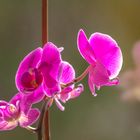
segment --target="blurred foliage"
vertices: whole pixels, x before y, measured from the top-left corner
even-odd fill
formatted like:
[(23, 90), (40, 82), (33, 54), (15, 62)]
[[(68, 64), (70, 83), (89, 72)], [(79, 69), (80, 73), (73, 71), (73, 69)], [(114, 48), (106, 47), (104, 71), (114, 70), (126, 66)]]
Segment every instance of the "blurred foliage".
[[(49, 0), (49, 41), (53, 42), (58, 46), (63, 46), (65, 49), (63, 53), (63, 58), (73, 64), (78, 75), (86, 68), (87, 64), (81, 57), (76, 46), (77, 33), (80, 28), (83, 28), (89, 37), (92, 32), (102, 32), (111, 35), (119, 44), (123, 52), (124, 58), (124, 63), (122, 71), (133, 66), (131, 58), (131, 49), (134, 42), (140, 39), (140, 20), (139, 16), (140, 10), (139, 6), (140, 0), (70, 0)], [(69, 102), (66, 105), (66, 111), (64, 112), (59, 111), (54, 104), (51, 110), (51, 130), (52, 140), (95, 140), (140, 140), (140, 122), (139, 103), (132, 104), (124, 103), (120, 100), (121, 91), (116, 87), (104, 87), (99, 91), (97, 91), (98, 95), (96, 98), (93, 98), (88, 88), (87, 79), (84, 80), (85, 89), (84, 93), (77, 99)], [(26, 0), (22, 1), (16, 0), (0, 0), (0, 66), (0, 89), (1, 91), (0, 98), (8, 100), (17, 92), (14, 81), (14, 77), (19, 63), (26, 54), (33, 49), (41, 45), (41, 1), (37, 0)], [(9, 132), (0, 132), (0, 140), (26, 140), (34, 140), (35, 136), (20, 128), (18, 128)]]

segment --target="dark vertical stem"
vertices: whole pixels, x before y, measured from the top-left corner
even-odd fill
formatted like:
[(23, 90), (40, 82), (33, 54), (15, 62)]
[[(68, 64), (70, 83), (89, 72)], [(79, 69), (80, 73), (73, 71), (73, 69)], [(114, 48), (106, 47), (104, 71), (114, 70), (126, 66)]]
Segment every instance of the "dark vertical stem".
[[(42, 0), (42, 47), (48, 40), (48, 0)], [(45, 128), (42, 130), (44, 130), (43, 134), (44, 136), (44, 140), (50, 140), (50, 136), (49, 121), (49, 112), (47, 108), (44, 113), (44, 118), (42, 126), (43, 125), (42, 127)]]
[(42, 47), (48, 40), (48, 0), (42, 0)]

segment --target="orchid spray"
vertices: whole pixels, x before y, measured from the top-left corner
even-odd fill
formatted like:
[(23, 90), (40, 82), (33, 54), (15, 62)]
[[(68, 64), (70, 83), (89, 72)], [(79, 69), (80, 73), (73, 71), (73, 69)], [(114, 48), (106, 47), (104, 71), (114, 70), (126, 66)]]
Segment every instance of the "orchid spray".
[[(95, 90), (96, 87), (98, 90), (103, 86), (111, 86), (119, 84), (118, 75), (122, 66), (122, 54), (120, 48), (117, 43), (113, 38), (108, 35), (100, 33), (93, 33), (88, 40), (85, 32), (81, 29), (79, 30), (77, 38), (77, 43), (78, 49), (82, 57), (86, 60), (89, 65), (86, 69), (80, 76), (76, 77), (75, 69), (73, 67), (70, 63), (62, 59), (61, 53), (65, 48), (58, 47), (53, 43), (48, 41), (48, 0), (42, 0), (42, 48), (40, 47), (36, 48), (24, 57), (20, 63), (16, 73), (15, 80), (16, 85), (18, 92), (12, 99), (8, 102), (1, 100), (0, 103), (0, 131), (11, 130), (15, 128), (18, 125), (32, 132), (37, 134), (39, 140), (50, 140), (49, 117), (49, 109), (54, 102), (61, 111), (65, 110), (64, 104), (70, 100), (79, 97), (84, 90), (84, 86), (80, 82), (88, 75), (88, 80), (89, 88), (94, 96), (98, 96)], [(37, 102), (42, 102), (42, 109), (32, 108), (33, 104), (39, 103)], [(30, 126), (37, 121), (38, 119), (38, 124), (36, 128)]]

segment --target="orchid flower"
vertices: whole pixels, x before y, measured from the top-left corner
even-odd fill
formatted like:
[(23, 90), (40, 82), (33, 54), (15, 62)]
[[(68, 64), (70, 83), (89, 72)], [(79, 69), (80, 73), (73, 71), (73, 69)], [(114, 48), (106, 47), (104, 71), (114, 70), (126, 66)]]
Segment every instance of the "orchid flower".
[(17, 126), (19, 125), (24, 128), (33, 124), (34, 123), (35, 123), (38, 118), (40, 113), (38, 109), (31, 109), (32, 104), (29, 103), (31, 102), (27, 102), (27, 98), (25, 97), (24, 99), (24, 95), (22, 93), (18, 93), (8, 102), (1, 100), (0, 101), (0, 131), (8, 130), (12, 130), (13, 129)]
[(45, 89), (46, 96), (50, 98), (49, 102), (50, 106), (49, 104), (50, 107), (54, 99), (56, 103), (60, 110), (64, 110), (64, 108), (61, 104), (60, 101), (64, 102), (64, 103), (70, 99), (71, 99), (80, 95), (80, 94), (83, 90), (83, 86), (81, 85), (76, 88), (75, 89), (73, 84), (67, 87), (64, 87), (65, 84), (71, 81), (75, 78), (75, 73), (74, 69), (68, 62), (62, 61), (60, 51), (61, 53), (62, 49), (58, 48), (52, 43), (47, 43), (44, 47), (44, 48), (41, 61), (39, 67), (40, 71), (41, 71), (44, 78), (43, 88)]
[(114, 39), (108, 35), (100, 33), (98, 33), (98, 32), (91, 35), (89, 39), (88, 40), (83, 30), (80, 30), (78, 34), (78, 35), (77, 41), (78, 49), (83, 58), (87, 61), (89, 65), (88, 70), (89, 75), (88, 82), (90, 89), (93, 95), (95, 96), (97, 95), (95, 92), (95, 85), (99, 90), (101, 86), (110, 86), (118, 84), (118, 79), (116, 78), (118, 75), (121, 69), (122, 65), (122, 54), (120, 49), (118, 45)]
[(20, 64), (16, 74), (16, 85), (19, 91), (23, 93), (30, 93), (24, 95), (31, 97), (27, 99), (32, 99), (32, 103), (36, 103), (42, 100), (46, 95), (47, 99), (51, 98), (50, 99), (49, 101), (51, 104), (54, 98), (58, 107), (62, 110), (64, 110), (64, 107), (62, 107), (60, 102), (58, 101), (60, 100), (64, 103), (70, 99), (71, 99), (80, 95), (80, 94), (83, 90), (83, 86), (81, 85), (80, 85), (76, 88), (74, 88), (74, 84), (70, 85), (71, 86), (64, 87), (64, 83), (65, 84), (72, 81), (75, 77), (75, 72), (73, 68), (68, 62), (62, 61), (61, 54), (63, 48), (57, 48), (53, 43), (49, 42), (44, 45), (43, 50), (42, 48), (38, 48), (33, 51), (26, 56), (22, 61)]

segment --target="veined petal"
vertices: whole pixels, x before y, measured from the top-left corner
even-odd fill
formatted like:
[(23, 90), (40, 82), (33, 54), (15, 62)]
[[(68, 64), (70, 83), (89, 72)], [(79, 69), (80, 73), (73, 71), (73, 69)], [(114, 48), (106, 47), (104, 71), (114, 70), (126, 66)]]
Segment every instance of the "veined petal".
[(49, 96), (53, 96), (52, 95), (60, 90), (60, 87), (58, 83), (58, 72), (61, 61), (61, 57), (59, 49), (52, 43), (50, 42), (46, 44), (45, 45), (43, 51), (43, 53), (41, 61), (39, 68), (43, 75), (44, 79), (44, 84), (45, 82), (44, 89), (46, 90), (46, 94)]
[(21, 127), (26, 127), (31, 125), (36, 122), (39, 117), (40, 113), (41, 112), (37, 109), (31, 109), (28, 113), (27, 117), (25, 114), (22, 114), (19, 120), (19, 123)]
[(31, 93), (26, 95), (25, 93), (24, 97), (24, 100), (30, 104), (34, 104), (39, 102), (42, 101), (45, 95), (43, 85), (40, 86), (40, 87), (35, 90), (35, 91)]
[(3, 109), (7, 106), (8, 102), (4, 101), (5, 100), (0, 100), (0, 109)]
[(92, 95), (97, 96), (96, 92), (95, 91), (95, 84), (93, 80), (94, 77), (90, 74), (92, 73), (89, 73), (88, 82), (89, 87), (92, 94)]
[(34, 50), (30, 53), (22, 60), (16, 73), (16, 75), (15, 79), (16, 85), (19, 91), (21, 91), (23, 87), (22, 88), (21, 79), (22, 75), (26, 72), (31, 68), (33, 68), (37, 67), (38, 64), (41, 58), (42, 54), (42, 48), (38, 48)]
[(100, 62), (101, 63), (102, 63), (107, 70), (110, 71), (110, 76), (109, 74), (110, 79), (112, 79), (116, 77), (119, 73), (121, 69), (122, 65), (122, 54), (120, 49), (118, 45), (115, 40), (108, 35), (100, 33), (95, 33), (93, 34), (92, 34), (89, 40), (90, 44), (92, 47), (94, 51), (94, 53), (96, 57)]
[[(58, 92), (59, 90), (60, 92), (60, 87), (57, 76), (58, 76), (58, 71), (59, 65), (57, 64), (49, 64), (49, 65), (46, 63), (47, 64), (43, 63), (42, 63), (40, 67), (40, 69), (42, 73), (44, 78), (43, 87), (45, 91), (46, 95), (50, 97), (54, 95), (54, 93)], [(54, 72), (54, 75), (50, 74), (53, 72)]]
[(84, 86), (81, 84), (80, 84), (69, 93), (70, 97), (69, 99), (73, 99), (79, 97), (84, 90)]
[(117, 78), (112, 80), (111, 80), (106, 84), (104, 85), (108, 86), (112, 86), (120, 84), (119, 83), (119, 79)]
[(17, 121), (5, 122), (7, 121), (4, 121), (0, 122), (0, 131), (13, 130), (16, 126), (17, 128), (18, 122)]
[(108, 83), (110, 79), (109, 80), (109, 76), (108, 72), (104, 66), (98, 61), (97, 60), (96, 66), (92, 67), (91, 65), (89, 72), (89, 77), (90, 83), (92, 83), (98, 87), (102, 86)]
[(18, 93), (14, 96), (13, 97), (9, 102), (11, 104), (15, 105), (19, 110), (20, 111), (24, 112), (24, 114), (27, 114), (32, 105), (33, 100), (32, 102), (33, 97), (32, 99), (32, 94), (28, 94), (28, 95), (18, 92), (20, 93)]
[(60, 92), (59, 97), (59, 98), (63, 103), (67, 103), (65, 102), (70, 99), (70, 94), (69, 93), (74, 89), (72, 88), (70, 86), (65, 88)]
[(89, 42), (83, 30), (81, 29), (78, 34), (77, 41), (78, 49), (83, 58), (90, 64), (94, 64), (96, 61), (93, 49), (89, 43)]
[(0, 119), (0, 131), (3, 131), (3, 129), (7, 124), (8, 126), (8, 122), (4, 120)]
[(15, 105), (16, 106), (17, 101), (21, 101), (23, 96), (23, 94), (22, 93), (18, 93), (16, 94), (15, 94), (9, 102), (11, 104)]
[(60, 53), (59, 48), (56, 47), (53, 43), (49, 42), (44, 45), (43, 53), (41, 61), (46, 63), (49, 64), (60, 63), (61, 61), (61, 57)]
[(71, 64), (67, 63), (69, 62), (63, 61), (61, 64), (59, 71), (59, 79), (60, 83), (64, 83), (65, 84), (72, 81), (75, 77), (75, 71)]

